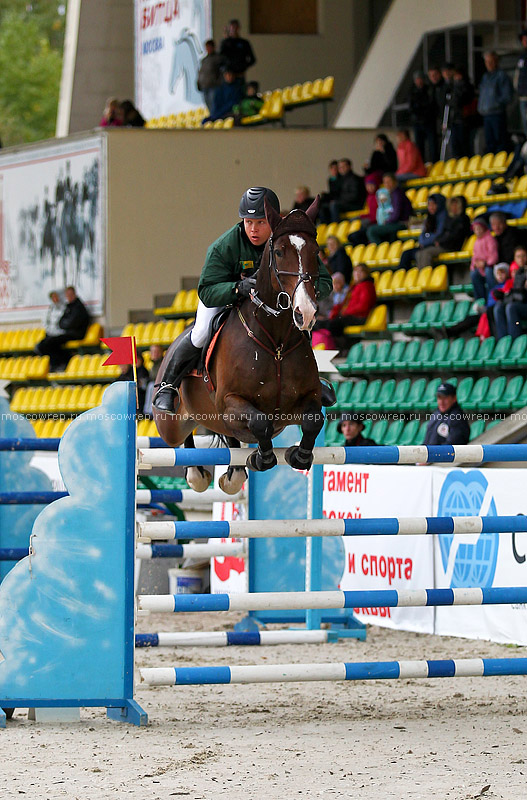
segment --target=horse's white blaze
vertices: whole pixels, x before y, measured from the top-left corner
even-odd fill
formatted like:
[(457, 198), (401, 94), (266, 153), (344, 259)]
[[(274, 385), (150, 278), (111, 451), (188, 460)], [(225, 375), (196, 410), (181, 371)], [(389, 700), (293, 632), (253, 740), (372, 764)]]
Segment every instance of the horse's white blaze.
[[(295, 319), (295, 323), (300, 330), (310, 330), (314, 322), (316, 311), (316, 306), (309, 296), (304, 282), (302, 282), (294, 294), (295, 303), (293, 311), (302, 315), (302, 324), (298, 325)], [(302, 262), (302, 250), (307, 242), (300, 236), (290, 234), (289, 239), (291, 243), (297, 251), (299, 264), (299, 274), (303, 273)]]

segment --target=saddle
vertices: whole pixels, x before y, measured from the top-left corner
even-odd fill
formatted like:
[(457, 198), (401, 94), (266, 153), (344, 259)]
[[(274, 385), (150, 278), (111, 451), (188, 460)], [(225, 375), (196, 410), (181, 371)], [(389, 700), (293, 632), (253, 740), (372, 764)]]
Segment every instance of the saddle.
[(202, 349), (200, 360), (196, 368), (189, 373), (189, 377), (199, 377), (204, 379), (208, 390), (212, 393), (215, 389), (208, 371), (208, 366), (220, 333), (232, 309), (232, 306), (227, 306), (219, 311), (210, 321), (206, 341)]

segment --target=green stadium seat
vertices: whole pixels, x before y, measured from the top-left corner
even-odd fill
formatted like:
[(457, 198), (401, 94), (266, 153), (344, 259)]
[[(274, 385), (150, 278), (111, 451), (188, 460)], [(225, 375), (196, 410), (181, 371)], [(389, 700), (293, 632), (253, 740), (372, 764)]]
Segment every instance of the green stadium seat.
[(338, 419), (333, 421), (327, 421), (325, 429), (325, 446), (337, 445), (344, 442), (344, 437), (337, 432)]
[(411, 386), (411, 382), (409, 378), (404, 378), (398, 382), (391, 399), (385, 406), (386, 410), (398, 410), (403, 402), (407, 399), (409, 391)]
[(421, 366), (421, 369), (432, 370), (439, 368), (439, 362), (443, 360), (447, 354), (450, 343), (449, 339), (440, 339), (434, 343), (433, 349), (428, 358), (424, 360)]
[(349, 404), (348, 408), (353, 409), (355, 408), (355, 404), (360, 402), (365, 394), (367, 390), (368, 386), (368, 382), (366, 379), (362, 379), (352, 384), (352, 389), (351, 393), (349, 397)]
[[(505, 396), (507, 384), (507, 380), (505, 376), (502, 375), (494, 379), (491, 384), (484, 400), (484, 407), (488, 409), (496, 409), (498, 404), (501, 400), (505, 401)], [(521, 388), (521, 383), (517, 389), (516, 395), (518, 394)], [(508, 405), (504, 406), (508, 408)]]
[(345, 364), (337, 366), (340, 373), (346, 375), (352, 372), (359, 371), (363, 368), (363, 342), (358, 342), (353, 344), (348, 353)]
[(485, 366), (489, 368), (498, 367), (503, 359), (507, 357), (510, 349), (512, 340), (510, 335), (506, 335), (499, 339), (494, 349), (492, 356), (486, 359)]
[(388, 425), (388, 420), (382, 419), (376, 422), (372, 428), (369, 439), (370, 437), (378, 445), (384, 444), (384, 437), (386, 433)]
[(486, 407), (485, 399), (489, 389), (490, 383), (490, 378), (487, 376), (483, 376), (477, 380), (473, 387), (469, 397), (464, 402), (462, 405), (465, 409), (472, 410), (478, 410), (481, 408)]
[(527, 334), (523, 334), (516, 338), (513, 342), (508, 355), (501, 360), (501, 366), (504, 368), (509, 368), (527, 365)]
[(376, 401), (381, 389), (382, 383), (381, 379), (377, 379), (368, 384), (365, 392), (361, 400), (355, 401), (353, 405), (354, 410), (369, 410)]
[[(421, 322), (417, 322), (414, 326), (414, 329), (418, 331), (424, 331), (441, 324), (440, 319), (442, 315), (442, 307), (440, 301), (434, 301), (428, 307), (426, 313)], [(452, 305), (450, 313), (451, 314), (453, 310), (453, 305), (454, 301), (446, 301)]]
[(522, 375), (517, 375), (510, 379), (501, 397), (496, 400), (493, 407), (496, 410), (511, 410), (516, 407), (516, 402), (521, 392), (524, 380)]
[(472, 337), (466, 341), (466, 342), (461, 355), (459, 358), (453, 360), (452, 365), (453, 369), (466, 369), (472, 362), (476, 356), (480, 346), (480, 341), (478, 337)]
[(496, 418), (488, 423), (486, 427), (486, 431), (490, 430), (504, 420), (501, 418)]
[(416, 435), (416, 438), (413, 444), (418, 445), (423, 444), (425, 437), (428, 424), (428, 420), (424, 420), (426, 421), (421, 422), (419, 429)]
[(452, 368), (456, 360), (460, 358), (465, 346), (465, 340), (462, 338), (455, 338), (457, 339), (450, 340), (447, 352), (445, 356), (437, 362), (437, 368), (442, 369), (447, 369)]
[(469, 441), (471, 441), (479, 436), (484, 432), (485, 428), (485, 420), (481, 418), (473, 421), (470, 426), (470, 430)]
[(400, 405), (401, 410), (412, 410), (418, 408), (418, 404), (422, 397), (426, 387), (426, 378), (419, 378), (412, 383), (406, 399)]
[(365, 347), (363, 361), (363, 369), (366, 371), (374, 371), (377, 363), (377, 354), (378, 348), (376, 342), (372, 342), (374, 343), (370, 343)]
[(496, 344), (495, 338), (491, 336), (482, 341), (475, 357), (472, 361), (470, 368), (474, 369), (478, 369), (484, 366), (493, 355)]
[(401, 434), (399, 440), (397, 444), (400, 446), (409, 445), (414, 445), (417, 434), (418, 435), (420, 423), (418, 419), (412, 419), (405, 425), (404, 429)]
[(454, 310), (449, 320), (443, 323), (447, 327), (451, 327), (465, 319), (467, 315), (470, 311), (471, 301), (467, 300), (462, 300), (457, 302), (453, 301), (448, 301), (454, 303)]
[(407, 323), (396, 323), (388, 324), (388, 330), (405, 331), (414, 329), (416, 325), (422, 323), (423, 320), (427, 312), (427, 305), (425, 301), (418, 303), (414, 308)]
[(350, 407), (351, 399), (351, 395), (354, 389), (357, 384), (355, 384), (349, 381), (341, 383), (337, 391), (337, 404), (336, 404), (338, 408), (345, 408)]
[(373, 423), (372, 419), (369, 417), (364, 420), (364, 425), (363, 434), (364, 438), (365, 438), (369, 437)]
[(397, 419), (392, 422), (389, 427), (384, 437), (383, 444), (386, 446), (399, 444), (402, 434), (405, 422), (404, 419)]
[(434, 339), (426, 339), (421, 344), (415, 359), (412, 363), (408, 363), (407, 368), (413, 371), (420, 371), (424, 368), (424, 364), (430, 359), (435, 343)]
[(396, 362), (401, 360), (407, 343), (403, 341), (397, 341), (392, 343), (392, 346), (386, 359), (379, 362), (379, 370), (386, 371), (393, 369)]
[[(463, 409), (472, 391), (474, 384), (474, 379), (469, 376), (462, 379), (457, 387), (457, 399), (459, 404)], [(449, 378), (448, 382), (452, 382)]]
[(381, 340), (378, 344), (375, 355), (375, 360), (371, 362), (366, 359), (365, 367), (366, 371), (380, 371), (380, 365), (388, 359), (392, 346), (392, 342), (389, 340)]
[(386, 408), (394, 394), (396, 383), (395, 379), (389, 379), (383, 383), (376, 400), (370, 404), (370, 408), (377, 410)]
[(419, 340), (410, 340), (407, 344), (405, 349), (401, 360), (394, 363), (394, 368), (398, 370), (407, 368), (408, 364), (412, 364), (415, 359), (419, 350), (420, 344)]
[(515, 408), (520, 409), (527, 406), (527, 379), (515, 401)]
[(437, 406), (437, 389), (441, 382), (441, 378), (435, 378), (428, 382), (420, 400), (415, 407), (419, 410), (423, 410), (428, 411), (435, 410)]

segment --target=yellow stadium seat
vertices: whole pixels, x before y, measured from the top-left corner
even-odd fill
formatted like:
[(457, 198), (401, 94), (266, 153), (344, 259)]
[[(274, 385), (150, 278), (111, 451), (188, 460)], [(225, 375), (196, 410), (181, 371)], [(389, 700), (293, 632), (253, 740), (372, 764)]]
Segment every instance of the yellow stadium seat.
[(176, 324), (174, 328), (174, 339), (178, 337), (184, 331), (186, 326), (184, 320), (177, 320)]
[(93, 390), (93, 386), (87, 385), (82, 387), (77, 403), (79, 411), (85, 411), (90, 408), (89, 401), (90, 396)]
[(39, 427), (39, 432), (38, 434), (39, 438), (54, 438), (54, 430), (56, 421), (52, 419), (38, 421), (42, 423)]
[(391, 282), (388, 288), (388, 291), (384, 293), (392, 296), (396, 294), (404, 294), (404, 290), (403, 292), (398, 291), (399, 289), (403, 289), (407, 274), (405, 269), (398, 269), (393, 273), (393, 277)]
[(405, 191), (405, 193), (409, 200), (412, 205), (417, 191), (415, 188), (410, 188)]
[(63, 404), (65, 401), (65, 406), (64, 410), (75, 413), (81, 411), (80, 404), (81, 393), (85, 387), (75, 386), (71, 388), (71, 392), (68, 397), (66, 402), (63, 398)]
[(487, 153), (482, 157), (480, 165), (480, 170), (482, 174), (486, 174), (493, 171), (493, 164), (495, 156), (493, 153)]
[(50, 409), (50, 403), (53, 391), (53, 387), (46, 387), (43, 391), (40, 401), (40, 405), (39, 410), (42, 413), (47, 413)]
[(234, 119), (232, 116), (225, 118), (223, 122), (223, 130), (227, 130), (231, 129), (234, 125)]
[(436, 179), (441, 176), (444, 172), (445, 162), (440, 160), (433, 164), (427, 177), (430, 179)]
[(440, 189), (440, 193), (447, 199), (451, 197), (452, 194), (453, 184), (444, 184)]
[(455, 173), (457, 164), (457, 159), (451, 157), (444, 165), (442, 176), (445, 177), (449, 177)]
[(187, 296), (185, 302), (185, 312), (190, 313), (195, 313), (197, 310), (199, 298), (198, 299), (198, 294), (196, 289), (192, 289), (187, 292)]
[(27, 378), (34, 380), (41, 380), (46, 378), (49, 372), (49, 356), (36, 356), (30, 359), (30, 363), (27, 364)]
[(306, 81), (302, 86), (302, 102), (309, 102), (313, 100), (313, 83), (310, 81)]
[(377, 295), (380, 297), (390, 294), (390, 286), (392, 281), (393, 275), (392, 270), (385, 270), (380, 276), (377, 283), (376, 288)]
[(12, 398), (10, 405), (11, 410), (18, 413), (22, 412), (23, 405), (25, 402), (25, 397), (27, 393), (28, 389), (24, 388), (18, 388), (15, 392)]
[(134, 327), (133, 323), (129, 323), (127, 324), (126, 324), (121, 333), (121, 337), (128, 337), (133, 335), (134, 331)]
[(370, 277), (373, 279), (375, 288), (377, 292), (377, 287), (379, 282), (380, 274), (382, 274), (378, 271), (374, 271), (370, 273)]
[(347, 335), (352, 335), (363, 332), (377, 332), (386, 330), (387, 322), (387, 305), (379, 305), (372, 310), (363, 326), (352, 326), (344, 328), (344, 333)]
[(338, 223), (337, 229), (335, 234), (341, 244), (346, 244), (350, 228), (350, 220), (346, 219)]
[(415, 196), (412, 204), (415, 209), (421, 209), (426, 207), (429, 189), (425, 186), (419, 188)]
[(335, 236), (338, 226), (339, 223), (335, 222), (332, 222), (328, 224), (326, 231), (326, 241), (329, 236)]
[(455, 173), (457, 177), (462, 175), (466, 172), (468, 165), (469, 161), (468, 157), (465, 156), (458, 159), (456, 166)]
[(395, 287), (395, 295), (404, 295), (418, 293), (417, 284), (419, 273), (419, 268), (414, 267), (406, 271), (405, 277), (402, 285)]
[(465, 181), (459, 181), (452, 186), (451, 197), (462, 195), (464, 196), (465, 185)]
[(57, 412), (61, 412), (67, 410), (69, 406), (69, 402), (74, 389), (74, 387), (70, 386), (66, 386), (59, 390), (55, 400), (55, 405), (52, 410)]
[(439, 265), (434, 268), (429, 282), (427, 288), (427, 292), (445, 292), (448, 288), (448, 273), (446, 265)]
[(70, 341), (65, 344), (65, 348), (70, 349), (75, 349), (83, 347), (92, 347), (100, 345), (100, 338), (103, 334), (103, 327), (98, 323), (91, 323), (83, 340)]
[(319, 95), (321, 99), (329, 99), (333, 97), (334, 87), (334, 76), (328, 76), (324, 79), (321, 91)]
[(144, 419), (139, 421), (138, 420), (137, 429), (137, 436), (147, 436), (147, 430), (149, 426), (150, 422), (150, 420)]
[(28, 390), (29, 392), (27, 400), (27, 410), (32, 413), (40, 413), (44, 410), (42, 407), (42, 399), (44, 394), (44, 390), (41, 386), (37, 388)]
[(486, 197), (490, 188), (491, 188), (492, 182), (490, 178), (487, 178), (480, 181), (478, 185), (476, 196), (481, 198)]
[(376, 263), (376, 253), (378, 246), (376, 243), (369, 243), (365, 248), (362, 258), (362, 262), (367, 264), (371, 264)]
[(350, 225), (348, 235), (356, 232), (360, 230), (361, 228), (361, 220), (354, 220), (350, 221)]
[(322, 91), (323, 85), (323, 80), (322, 78), (318, 78), (313, 82), (312, 87), (312, 94), (314, 98), (319, 98)]
[(468, 162), (467, 166), (465, 170), (461, 175), (462, 177), (469, 178), (473, 178), (478, 177), (481, 173), (481, 155), (475, 155), (470, 158)]
[(325, 244), (326, 240), (326, 233), (327, 225), (325, 224), (319, 224), (317, 227), (317, 242), (319, 246), (323, 246)]
[(398, 266), (400, 258), (402, 252), (403, 244), (402, 240), (398, 239), (391, 243), (389, 247), (386, 259), (389, 266)]
[(18, 347), (19, 350), (28, 350), (32, 349), (32, 329), (22, 329)]
[(298, 84), (293, 85), (291, 96), (291, 100), (293, 104), (297, 103), (302, 102), (302, 84)]
[(385, 241), (380, 243), (377, 247), (374, 258), (374, 263), (383, 266), (387, 264), (387, 260), (388, 254), (390, 247), (390, 243)]
[(293, 91), (291, 86), (287, 86), (282, 89), (281, 95), (282, 93), (282, 98), (283, 104), (287, 106), (292, 104), (292, 91)]
[(407, 250), (412, 249), (416, 247), (416, 243), (414, 239), (412, 238), (411, 238), (406, 240), (403, 244), (401, 252), (405, 252)]
[(143, 331), (141, 344), (144, 346), (149, 346), (153, 343), (152, 336), (154, 329), (154, 322), (149, 322), (145, 324)]
[(133, 334), (135, 338), (137, 347), (142, 345), (145, 326), (145, 323), (137, 323), (134, 328), (134, 332)]
[(427, 291), (428, 286), (432, 275), (433, 269), (431, 266), (427, 266), (419, 271), (419, 273), (415, 289), (410, 293), (415, 294), (419, 294)]
[(48, 403), (49, 411), (54, 412), (61, 410), (59, 406), (60, 401), (63, 391), (63, 387), (54, 387)]
[(43, 420), (31, 420), (31, 424), (32, 424), (35, 435), (38, 438), (43, 438), (42, 435), (42, 431), (47, 421)]
[(479, 205), (481, 206), (477, 206), (474, 210), (474, 217), (477, 217), (486, 213), (487, 211), (487, 206), (485, 205)]
[(359, 244), (353, 248), (353, 252), (351, 258), (353, 267), (360, 263), (363, 263), (364, 259), (364, 254), (367, 246), (363, 244)]
[(497, 173), (506, 171), (507, 166), (509, 157), (509, 153), (506, 151), (499, 151), (494, 157), (492, 164), (492, 171)]
[(514, 189), (514, 191), (511, 195), (511, 199), (521, 199), (527, 197), (527, 175), (522, 175), (518, 180)]

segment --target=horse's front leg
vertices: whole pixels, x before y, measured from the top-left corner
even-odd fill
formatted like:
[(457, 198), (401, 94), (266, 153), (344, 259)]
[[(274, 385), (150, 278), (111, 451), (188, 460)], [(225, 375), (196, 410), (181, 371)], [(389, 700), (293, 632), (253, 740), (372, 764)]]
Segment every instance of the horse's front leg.
[[(231, 394), (225, 398), (225, 408), (223, 412), (226, 425), (235, 437), (242, 441), (250, 441), (254, 438), (258, 443), (258, 448), (251, 451), (246, 463), (248, 468), (253, 471), (265, 471), (277, 465), (277, 460), (273, 450), (272, 439), (274, 428), (273, 419), (259, 410), (244, 398), (240, 396)], [(247, 435), (248, 431), (253, 435), (249, 440)]]
[(321, 410), (321, 404), (314, 396), (307, 399), (302, 412), (302, 421), (301, 425), (302, 433), (302, 437), (299, 445), (292, 446), (287, 449), (284, 457), (287, 463), (292, 467), (299, 470), (309, 470), (313, 461), (313, 448), (318, 434), (322, 428), (324, 423), (324, 416)]

